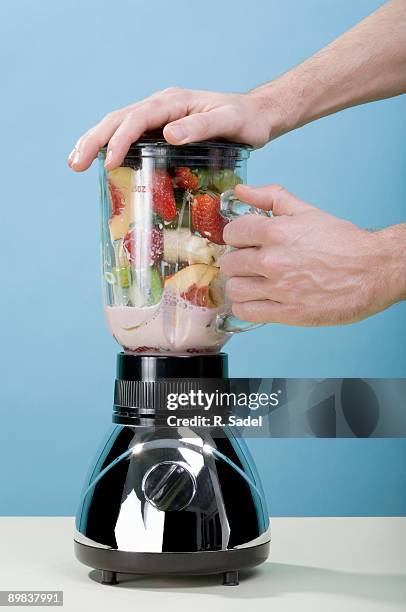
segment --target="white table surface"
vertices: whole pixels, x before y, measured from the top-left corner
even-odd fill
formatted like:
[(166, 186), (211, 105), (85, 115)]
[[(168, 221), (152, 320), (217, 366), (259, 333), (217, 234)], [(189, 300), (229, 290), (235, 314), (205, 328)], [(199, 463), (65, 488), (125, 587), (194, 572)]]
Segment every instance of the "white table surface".
[(406, 610), (406, 518), (272, 518), (272, 542), (269, 562), (241, 576), (239, 587), (222, 586), (219, 576), (177, 578), (120, 576), (126, 580), (117, 586), (100, 585), (89, 577), (91, 570), (74, 559), (72, 543), (73, 521), (72, 517), (0, 517), (0, 590), (64, 590), (64, 608), (47, 608), (95, 612), (99, 610), (122, 611), (180, 612), (218, 611), (271, 612), (384, 612), (392, 610)]

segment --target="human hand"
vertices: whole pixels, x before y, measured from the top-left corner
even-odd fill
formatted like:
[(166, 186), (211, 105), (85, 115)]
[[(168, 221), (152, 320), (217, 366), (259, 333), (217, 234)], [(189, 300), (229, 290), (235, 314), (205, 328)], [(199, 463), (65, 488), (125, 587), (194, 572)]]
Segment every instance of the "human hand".
[(164, 135), (169, 143), (177, 145), (219, 137), (260, 147), (269, 140), (321, 117), (354, 105), (405, 93), (406, 37), (406, 6), (404, 0), (394, 0), (386, 3), (363, 21), (313, 56), (276, 79), (244, 94), (227, 94), (176, 88), (166, 89), (134, 104), (110, 113), (80, 138), (68, 158), (69, 167), (77, 171), (87, 170), (100, 148), (108, 144), (106, 168), (112, 169), (120, 165), (131, 143), (136, 141), (146, 131), (164, 127)]
[(301, 201), (282, 187), (276, 185), (254, 188), (239, 184), (234, 191), (240, 200), (273, 213), (273, 218), (256, 215), (243, 216), (229, 223), (224, 230), (225, 243), (239, 249), (223, 255), (220, 262), (222, 272), (229, 277), (225, 287), (235, 316), (253, 322), (273, 322), (304, 326), (316, 326), (352, 323), (372, 315), (406, 297), (406, 225), (394, 226), (381, 231), (373, 232), (361, 229), (349, 222), (335, 217)]
[(171, 144), (178, 145), (221, 137), (237, 142), (246, 143), (258, 148), (263, 145), (270, 139), (271, 121), (268, 111), (269, 101), (262, 93), (226, 94), (175, 88), (170, 88), (158, 92), (139, 102), (108, 114), (95, 126), (80, 137), (68, 158), (68, 164), (73, 170), (82, 171), (87, 169), (97, 155), (99, 149), (108, 143), (105, 167), (111, 170), (121, 164), (131, 144), (141, 137), (144, 132), (163, 127), (165, 139)]

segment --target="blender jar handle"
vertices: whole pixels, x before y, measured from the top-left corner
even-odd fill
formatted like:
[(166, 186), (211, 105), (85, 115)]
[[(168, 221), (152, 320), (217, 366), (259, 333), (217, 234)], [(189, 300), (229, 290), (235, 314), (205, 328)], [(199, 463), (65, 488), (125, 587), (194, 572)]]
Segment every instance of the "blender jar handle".
[[(247, 214), (252, 214), (264, 216), (269, 218), (273, 216), (271, 213), (242, 202), (237, 199), (233, 189), (231, 189), (222, 193), (220, 197), (220, 211), (223, 217), (230, 221)], [(253, 323), (239, 319), (231, 313), (223, 313), (216, 316), (216, 330), (223, 333), (232, 333), (246, 331), (260, 327), (265, 324), (261, 323)]]

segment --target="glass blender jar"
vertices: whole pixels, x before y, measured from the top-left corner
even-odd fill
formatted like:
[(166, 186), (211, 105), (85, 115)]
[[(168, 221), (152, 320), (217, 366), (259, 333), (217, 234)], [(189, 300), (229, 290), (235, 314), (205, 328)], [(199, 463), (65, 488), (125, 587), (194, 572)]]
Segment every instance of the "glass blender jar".
[(219, 259), (227, 249), (223, 239), (223, 229), (230, 219), (245, 213), (265, 214), (235, 200), (232, 189), (246, 180), (246, 164), (251, 147), (223, 141), (202, 142), (183, 146), (168, 145), (161, 134), (151, 133), (132, 145), (120, 168), (109, 171), (104, 169), (105, 149), (99, 153), (102, 224), (102, 272), (105, 312), (110, 331), (126, 353), (169, 354), (217, 353), (233, 332), (249, 329), (257, 325), (237, 320), (232, 314), (225, 292), (225, 284), (219, 268)]
[[(232, 333), (255, 326), (232, 317), (219, 267), (219, 259), (227, 248), (223, 239), (223, 229), (232, 218), (255, 210), (234, 199), (233, 188), (245, 179), (249, 147), (225, 142), (206, 142), (177, 147), (167, 144), (161, 134), (149, 135), (132, 145), (121, 167), (107, 172), (104, 167), (105, 151), (99, 153), (102, 215), (102, 273), (106, 317), (112, 333), (124, 350), (118, 354), (114, 392), (113, 428), (109, 430), (87, 474), (76, 517), (75, 554), (87, 566), (101, 570), (101, 583), (116, 584), (118, 574), (223, 574), (223, 585), (238, 585), (238, 571), (265, 562), (270, 550), (270, 525), (264, 492), (249, 450), (231, 426), (220, 427), (217, 422), (203, 427), (162, 421), (156, 417), (166, 413), (168, 394), (175, 395), (229, 389), (227, 354), (219, 352)], [(192, 402), (182, 409), (187, 417)]]

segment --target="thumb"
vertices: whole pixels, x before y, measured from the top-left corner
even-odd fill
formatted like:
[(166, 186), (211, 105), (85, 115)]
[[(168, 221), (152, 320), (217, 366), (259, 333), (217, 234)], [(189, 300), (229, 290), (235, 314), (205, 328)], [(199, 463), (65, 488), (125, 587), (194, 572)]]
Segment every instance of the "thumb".
[(256, 188), (240, 184), (235, 187), (235, 193), (237, 198), (244, 202), (267, 211), (272, 211), (274, 216), (289, 215), (294, 215), (308, 210), (311, 206), (307, 204), (292, 194), (282, 186), (274, 184)]
[(235, 135), (235, 114), (230, 107), (224, 106), (205, 112), (192, 113), (185, 117), (167, 124), (164, 129), (164, 138), (171, 144), (179, 145), (194, 142), (198, 142), (220, 137), (232, 139)]

